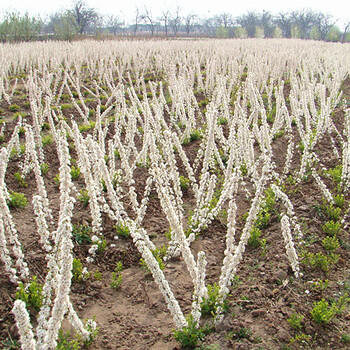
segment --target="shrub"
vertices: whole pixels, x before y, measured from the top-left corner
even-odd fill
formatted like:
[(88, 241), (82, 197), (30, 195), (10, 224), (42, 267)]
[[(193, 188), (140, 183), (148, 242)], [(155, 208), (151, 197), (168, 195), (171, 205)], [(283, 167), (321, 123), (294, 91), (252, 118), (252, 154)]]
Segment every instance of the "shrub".
[(190, 180), (187, 178), (181, 175), (180, 176), (180, 186), (183, 190), (187, 190), (189, 187)]
[(38, 311), (41, 307), (43, 303), (43, 288), (41, 283), (37, 282), (37, 276), (32, 276), (32, 280), (29, 284), (25, 285), (21, 282), (19, 282), (18, 286), (18, 290), (16, 293), (16, 299), (19, 299), (25, 302), (27, 306), (31, 306)]
[(328, 255), (324, 255), (324, 254), (320, 252), (316, 254), (314, 254), (309, 252), (305, 252), (301, 254), (302, 258), (303, 258), (302, 263), (309, 266), (313, 268), (319, 268), (323, 271), (326, 272), (337, 263), (339, 259), (339, 255), (338, 254), (334, 254), (332, 253)]
[(69, 109), (74, 107), (72, 105), (67, 103), (68, 104), (62, 104), (61, 106), (61, 110), (64, 110)]
[(220, 292), (220, 287), (214, 283), (213, 285), (208, 284), (208, 295), (207, 299), (202, 302), (201, 305), (201, 312), (202, 316), (211, 315), (215, 315), (219, 307), (224, 311), (222, 312), (227, 312), (228, 310), (228, 305), (227, 300), (223, 301), (221, 301)]
[(112, 271), (112, 279), (110, 283), (111, 287), (118, 290), (122, 282), (123, 278), (122, 274), (123, 268), (122, 262), (118, 262), (114, 271), (113, 273)]
[(9, 108), (11, 112), (18, 112), (20, 110), (20, 106), (19, 106), (16, 104), (11, 104)]
[(302, 327), (301, 322), (303, 321), (304, 317), (302, 314), (297, 313), (293, 313), (289, 319), (287, 319), (288, 324), (289, 323), (291, 327), (297, 330), (300, 330)]
[(185, 348), (195, 348), (199, 342), (203, 340), (205, 335), (203, 330), (200, 326), (199, 328), (197, 324), (193, 319), (193, 316), (191, 315), (187, 318), (188, 326), (184, 327), (180, 330), (173, 330), (173, 334), (175, 339)]
[(19, 193), (12, 191), (11, 191), (10, 195), (10, 199), (8, 201), (8, 206), (12, 208), (25, 208), (28, 203), (28, 201), (24, 193)]
[(47, 174), (50, 168), (48, 164), (47, 163), (43, 163), (40, 165), (41, 173), (43, 174)]
[(70, 174), (71, 174), (72, 181), (73, 180), (77, 180), (80, 176), (81, 172), (79, 167), (74, 167), (76, 166), (72, 165)]
[(78, 195), (78, 199), (80, 202), (81, 203), (85, 206), (87, 206), (89, 203), (90, 198), (88, 194), (88, 191), (86, 190), (80, 190), (80, 194)]
[[(166, 245), (164, 245), (151, 251), (153, 255), (157, 261), (161, 270), (164, 270), (165, 267), (164, 260), (163, 260), (166, 254), (167, 250), (167, 249)], [(140, 259), (140, 264), (143, 269), (150, 273), (151, 272), (148, 267), (146, 262), (145, 262), (143, 258)]]
[(201, 131), (197, 129), (193, 130), (190, 134), (190, 139), (191, 143), (193, 141), (199, 140), (200, 139), (202, 135), (201, 136)]
[(327, 234), (328, 236), (335, 237), (339, 232), (341, 228), (341, 223), (339, 222), (335, 222), (332, 220), (328, 221), (322, 226), (322, 228), (323, 232)]
[(14, 176), (16, 180), (22, 188), (23, 187), (27, 187), (28, 185), (27, 181), (26, 183), (24, 176), (23, 178), (23, 175), (18, 172), (14, 173)]
[(51, 135), (46, 135), (42, 137), (42, 146), (44, 147), (53, 143), (53, 139)]
[(325, 250), (330, 251), (334, 251), (338, 249), (339, 249), (340, 245), (339, 240), (334, 236), (335, 237), (328, 236), (322, 240), (322, 244)]
[(88, 279), (90, 277), (90, 273), (86, 271), (88, 270), (87, 269), (83, 267), (81, 260), (79, 259), (74, 258), (73, 260), (72, 269), (72, 275), (73, 281), (78, 282), (84, 281)]
[(248, 240), (248, 246), (253, 247), (251, 248), (256, 248), (261, 246), (262, 242), (260, 239), (261, 234), (261, 230), (259, 228), (255, 227), (250, 231), (250, 236)]
[(350, 302), (350, 298), (348, 297), (347, 293), (343, 294), (338, 300), (334, 301), (331, 305), (324, 299), (318, 302), (314, 302), (314, 306), (311, 312), (311, 317), (316, 323), (323, 324), (329, 323), (333, 318), (343, 310), (346, 304)]
[(72, 234), (73, 238), (77, 244), (92, 243), (91, 238), (90, 236), (92, 231), (91, 227), (90, 227), (86, 225), (81, 225), (77, 224), (79, 225), (73, 225), (73, 227)]
[(130, 236), (130, 230), (128, 226), (124, 224), (121, 223), (121, 224), (114, 226), (114, 227), (116, 230), (117, 235), (122, 237), (127, 238)]

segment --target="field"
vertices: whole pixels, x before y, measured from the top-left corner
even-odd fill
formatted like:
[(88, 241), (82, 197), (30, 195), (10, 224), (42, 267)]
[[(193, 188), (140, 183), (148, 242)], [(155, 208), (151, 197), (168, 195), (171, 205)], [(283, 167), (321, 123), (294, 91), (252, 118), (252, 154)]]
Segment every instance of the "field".
[(248, 40), (105, 41), (31, 43), (0, 46), (0, 344), (2, 349), (153, 349), (347, 349), (350, 345), (350, 195), (350, 45), (296, 40)]

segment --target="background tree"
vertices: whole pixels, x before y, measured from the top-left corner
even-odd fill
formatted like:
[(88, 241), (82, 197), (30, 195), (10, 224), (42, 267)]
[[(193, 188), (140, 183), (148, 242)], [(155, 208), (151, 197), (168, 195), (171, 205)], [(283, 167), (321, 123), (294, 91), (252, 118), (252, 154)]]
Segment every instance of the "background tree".
[(170, 19), (171, 18), (170, 11), (167, 9), (163, 11), (160, 18), (158, 19), (163, 23), (164, 31), (164, 32), (167, 37), (168, 33), (168, 30)]
[(218, 27), (219, 26), (223, 26), (224, 28), (228, 28), (233, 26), (234, 24), (234, 19), (231, 14), (227, 13), (222, 13), (215, 16), (214, 19)]
[(172, 16), (171, 14), (170, 25), (171, 27), (175, 36), (176, 36), (178, 32), (182, 22), (182, 18), (180, 14), (180, 8), (181, 7), (177, 6), (173, 14)]
[(124, 23), (118, 16), (112, 15), (110, 15), (106, 17), (106, 19), (105, 24), (109, 31), (110, 31), (115, 37), (120, 30), (121, 30), (124, 25)]
[(350, 20), (345, 26), (344, 30), (341, 36), (341, 40), (342, 42), (346, 41), (346, 39), (347, 35), (350, 30)]
[(264, 37), (267, 38), (272, 38), (274, 33), (274, 26), (275, 28), (274, 18), (271, 13), (267, 11), (263, 11), (263, 12), (260, 16), (260, 26), (263, 28), (264, 32)]
[(336, 21), (330, 14), (324, 14), (320, 12), (319, 12), (316, 17), (316, 25), (320, 34), (320, 39), (322, 40), (326, 40), (326, 38), (329, 32), (334, 25), (335, 25)]
[(90, 26), (94, 26), (97, 22), (99, 20), (99, 16), (96, 10), (92, 8), (89, 8), (85, 2), (81, 0), (76, 0), (74, 3), (73, 9), (71, 11), (71, 15), (73, 16), (75, 23), (76, 28), (78, 33), (80, 34), (84, 34)]
[(279, 12), (275, 19), (275, 22), (282, 31), (283, 37), (287, 38), (291, 38), (292, 34), (293, 18), (292, 18), (290, 13), (283, 13)]
[(144, 8), (144, 12), (142, 16), (145, 22), (148, 26), (151, 32), (152, 37), (154, 35), (155, 25), (155, 21), (153, 17), (151, 9), (145, 6)]
[(78, 33), (76, 24), (75, 19), (71, 11), (70, 10), (66, 10), (66, 11), (60, 13), (58, 12), (51, 16), (50, 23), (50, 27), (52, 27), (55, 34), (58, 39), (71, 41)]
[(197, 16), (195, 14), (191, 13), (184, 17), (184, 20), (185, 28), (187, 36), (189, 36), (195, 20), (197, 19)]
[(303, 10), (299, 11), (294, 11), (290, 14), (293, 20), (293, 24), (298, 27), (301, 39), (305, 39), (310, 38), (310, 32), (312, 27), (317, 24), (317, 14), (310, 10)]
[(3, 42), (7, 41), (14, 42), (25, 41), (29, 41), (38, 36), (43, 25), (43, 21), (39, 18), (30, 16), (27, 12), (23, 15), (15, 11), (6, 13), (4, 19), (0, 25), (0, 37)]
[(204, 18), (202, 21), (201, 26), (203, 35), (207, 36), (212, 37), (216, 35), (216, 22), (214, 17), (209, 17), (211, 18)]
[(259, 16), (257, 13), (253, 12), (247, 12), (249, 13), (243, 15), (236, 18), (236, 22), (245, 29), (246, 33), (247, 33), (248, 37), (252, 38), (255, 36), (255, 32), (256, 28), (260, 23)]
[(134, 18), (133, 31), (135, 36), (136, 36), (139, 25), (142, 19), (142, 15), (138, 7), (135, 8)]

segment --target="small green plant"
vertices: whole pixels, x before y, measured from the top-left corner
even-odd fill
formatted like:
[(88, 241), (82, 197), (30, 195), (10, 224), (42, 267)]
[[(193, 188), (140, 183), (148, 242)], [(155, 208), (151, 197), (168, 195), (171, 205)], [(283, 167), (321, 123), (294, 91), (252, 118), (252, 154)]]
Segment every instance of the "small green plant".
[(252, 336), (252, 331), (244, 327), (242, 327), (238, 329), (238, 331), (233, 333), (232, 336), (233, 338), (238, 339), (246, 339)]
[(208, 284), (208, 296), (201, 304), (201, 312), (202, 316), (210, 315), (215, 316), (216, 313), (219, 307), (223, 310), (224, 313), (228, 311), (228, 305), (227, 300), (222, 301), (220, 295), (220, 287), (216, 284), (215, 283), (212, 285)]
[(300, 323), (303, 321), (304, 317), (302, 314), (298, 313), (293, 313), (290, 318), (287, 319), (287, 321), (290, 325), (290, 326), (296, 330), (300, 330), (302, 328), (302, 324)]
[(325, 250), (330, 251), (334, 251), (338, 249), (339, 249), (340, 245), (339, 240), (334, 236), (328, 236), (322, 240), (322, 244)]
[(50, 166), (46, 163), (42, 163), (40, 166), (41, 173), (44, 175), (47, 174), (50, 168)]
[(98, 281), (100, 281), (102, 278), (102, 273), (99, 271), (95, 271), (93, 274), (93, 278)]
[(107, 246), (107, 241), (102, 235), (101, 238), (98, 243), (97, 246), (98, 244), (97, 252), (100, 253), (104, 252)]
[(20, 110), (20, 106), (19, 106), (16, 104), (12, 104), (11, 106), (10, 104), (9, 110), (12, 112), (18, 112)]
[(119, 150), (117, 149), (114, 150), (114, 154), (116, 158), (116, 159), (120, 160), (121, 159)]
[(100, 327), (96, 327), (95, 317), (94, 315), (92, 319), (85, 320), (86, 324), (85, 322), (84, 328), (89, 332), (89, 335), (88, 339), (84, 340), (83, 343), (85, 347), (89, 347), (91, 345), (98, 334)]
[(90, 198), (88, 194), (88, 191), (83, 189), (79, 191), (80, 194), (78, 196), (78, 200), (84, 205), (82, 206), (87, 206), (89, 203)]
[(198, 344), (200, 342), (204, 340), (205, 335), (204, 330), (200, 327), (198, 327), (197, 323), (193, 320), (193, 316), (191, 315), (186, 318), (188, 325), (178, 330), (173, 330), (173, 334), (175, 339), (185, 348), (195, 348)]
[(318, 268), (325, 272), (328, 272), (338, 261), (340, 256), (337, 254), (331, 253), (327, 255), (325, 255), (321, 252), (315, 254), (313, 253), (307, 252), (303, 252), (301, 255), (302, 259), (303, 257), (302, 263), (313, 268)]
[(123, 278), (122, 274), (123, 268), (122, 262), (118, 262), (114, 271), (113, 273), (112, 271), (112, 279), (110, 283), (111, 287), (118, 290), (121, 285)]
[(20, 127), (18, 131), (19, 136), (23, 136), (25, 133), (25, 128), (24, 127)]
[(12, 120), (16, 120), (20, 118), (20, 117), (24, 117), (28, 114), (27, 113), (21, 112), (17, 112), (12, 116)]
[(5, 135), (4, 134), (0, 134), (0, 144), (4, 142), (5, 140)]
[(46, 135), (42, 137), (42, 146), (44, 147), (53, 143), (53, 139), (51, 135)]
[(27, 187), (28, 185), (28, 184), (25, 180), (24, 176), (21, 173), (17, 172), (13, 174), (15, 175), (14, 176), (16, 180), (21, 187)]
[[(165, 267), (164, 260), (163, 260), (166, 254), (167, 250), (167, 246), (165, 245), (162, 246), (157, 248), (151, 251), (153, 255), (157, 261), (161, 270), (164, 270)], [(147, 264), (143, 258), (141, 258), (140, 261), (141, 268), (150, 273), (151, 272), (148, 267)]]
[(207, 106), (207, 105), (209, 102), (208, 98), (203, 99), (202, 101), (198, 102), (198, 106), (200, 107), (204, 107)]
[(257, 228), (265, 228), (269, 227), (271, 220), (271, 213), (263, 208), (259, 211), (255, 224)]
[(201, 136), (201, 131), (198, 129), (193, 130), (190, 134), (190, 141), (192, 142), (200, 139), (202, 135)]
[(275, 140), (283, 136), (285, 132), (284, 130), (280, 130), (273, 135), (273, 140)]
[(46, 122), (43, 122), (42, 126), (41, 124), (41, 129), (42, 131), (49, 130), (50, 130), (50, 124)]
[(92, 121), (87, 124), (83, 124), (79, 126), (79, 130), (81, 133), (89, 130), (94, 128), (96, 124), (94, 121)]
[(345, 203), (345, 200), (343, 195), (341, 194), (337, 194), (339, 195), (334, 196), (334, 202), (336, 206), (336, 207), (341, 208), (343, 208)]
[(21, 145), (20, 145), (19, 149), (15, 148), (15, 147), (11, 149), (10, 154), (10, 159), (16, 158), (19, 155), (21, 155), (25, 153), (26, 149), (26, 148), (25, 144)]
[(341, 339), (342, 342), (346, 344), (350, 344), (350, 335), (348, 334), (344, 334), (346, 333), (342, 334)]
[(250, 236), (248, 240), (248, 246), (252, 248), (256, 248), (261, 246), (262, 242), (260, 239), (261, 234), (262, 234), (260, 229), (256, 227), (254, 227), (250, 232)]
[(299, 333), (301, 334), (297, 334), (292, 338), (290, 339), (289, 344), (289, 345), (293, 345), (296, 346), (295, 342), (296, 343), (299, 342), (301, 347), (303, 347), (304, 349), (305, 345), (309, 347), (310, 343), (311, 337), (310, 335), (307, 335), (303, 333)]
[(329, 280), (327, 279), (323, 280), (321, 280), (312, 282), (311, 286), (311, 290), (318, 291), (323, 291), (329, 287)]
[(218, 125), (226, 125), (228, 122), (227, 118), (220, 116), (222, 117), (219, 117), (217, 121)]
[(73, 225), (72, 234), (73, 238), (76, 243), (80, 245), (86, 243), (88, 244), (92, 242), (91, 239), (92, 228), (90, 226), (78, 224), (77, 225)]
[(68, 109), (73, 108), (72, 104), (64, 103), (66, 104), (62, 104), (60, 107), (62, 111)]
[(11, 191), (9, 200), (8, 201), (8, 206), (11, 208), (25, 208), (28, 203), (28, 201), (24, 193), (19, 193), (12, 191)]
[(181, 189), (186, 190), (190, 187), (189, 186), (190, 180), (187, 178), (181, 175), (180, 174), (179, 180), (180, 178), (180, 185)]
[(59, 186), (60, 182), (60, 175), (58, 174), (56, 174), (54, 178), (54, 180), (57, 186)]
[(84, 281), (88, 279), (90, 277), (90, 273), (88, 273), (85, 267), (84, 269), (81, 261), (82, 260), (74, 258), (73, 260), (72, 269), (72, 275), (73, 281), (78, 282)]
[(341, 311), (345, 308), (346, 304), (350, 302), (350, 297), (349, 299), (347, 292), (337, 300), (329, 304), (329, 302), (324, 299), (318, 302), (314, 302), (314, 306), (311, 312), (311, 318), (317, 323), (322, 324), (326, 324), (330, 322), (336, 315), (341, 313)]
[(127, 238), (130, 236), (130, 230), (128, 226), (125, 224), (121, 223), (113, 227), (117, 230), (116, 231), (117, 235), (122, 237)]
[(240, 167), (240, 170), (242, 174), (242, 176), (245, 176), (247, 173), (247, 167), (245, 163), (242, 163)]
[(335, 183), (338, 184), (342, 183), (341, 182), (342, 170), (342, 165), (337, 165), (336, 167), (332, 168), (330, 168), (327, 172)]
[(61, 328), (58, 333), (57, 345), (55, 350), (80, 350), (81, 348), (81, 341), (80, 343), (79, 337), (71, 339), (73, 338), (68, 330), (65, 334)]
[(324, 212), (326, 216), (329, 220), (337, 221), (338, 220), (340, 216), (342, 211), (341, 208), (337, 207), (336, 207), (332, 204), (328, 204), (330, 205), (324, 205), (323, 208)]
[(72, 180), (77, 180), (80, 176), (81, 172), (79, 167), (74, 167), (76, 166), (72, 165), (70, 173), (71, 175)]
[(335, 222), (332, 220), (326, 222), (325, 223), (322, 227), (323, 232), (329, 236), (334, 237), (338, 234), (341, 228), (341, 223), (339, 222)]
[(35, 310), (39, 311), (43, 303), (43, 288), (41, 283), (37, 282), (37, 276), (33, 276), (30, 283), (27, 283), (26, 285), (21, 282), (19, 282), (18, 286), (18, 290), (16, 293), (16, 298), (21, 300), (25, 302), (27, 306), (32, 306)]

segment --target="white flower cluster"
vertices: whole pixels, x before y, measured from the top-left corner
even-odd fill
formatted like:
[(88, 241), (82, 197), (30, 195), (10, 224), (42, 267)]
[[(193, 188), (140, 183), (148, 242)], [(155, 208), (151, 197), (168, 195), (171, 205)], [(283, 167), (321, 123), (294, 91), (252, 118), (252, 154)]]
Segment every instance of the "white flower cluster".
[(285, 246), (288, 259), (296, 278), (300, 277), (299, 276), (300, 270), (299, 265), (298, 256), (294, 247), (294, 245), (291, 233), (289, 219), (287, 215), (284, 215), (281, 220), (281, 224), (283, 237), (285, 242)]
[(9, 197), (4, 178), (5, 178), (5, 173), (8, 163), (8, 156), (6, 148), (2, 148), (0, 155), (0, 233), (0, 245), (1, 253), (0, 255), (5, 264), (6, 269), (10, 274), (11, 281), (15, 283), (17, 280), (17, 271), (12, 267), (11, 258), (8, 251), (6, 241), (6, 235), (7, 235), (9, 242), (12, 247), (12, 251), (16, 261), (15, 265), (19, 270), (20, 278), (25, 279), (29, 274), (28, 267), (22, 250), (22, 246), (18, 238), (18, 235), (8, 206), (6, 201)]
[(134, 242), (136, 246), (141, 254), (152, 274), (154, 279), (158, 285), (164, 297), (167, 304), (168, 308), (172, 315), (176, 324), (177, 328), (181, 329), (188, 325), (185, 319), (178, 303), (171, 290), (162, 270), (160, 269), (158, 261), (156, 260), (147, 244), (145, 243), (144, 238), (138, 231), (135, 225), (131, 225), (129, 228)]
[(323, 195), (327, 200), (330, 203), (334, 203), (334, 200), (332, 195), (314, 168), (312, 168), (311, 171), (312, 175), (316, 181), (317, 184)]

